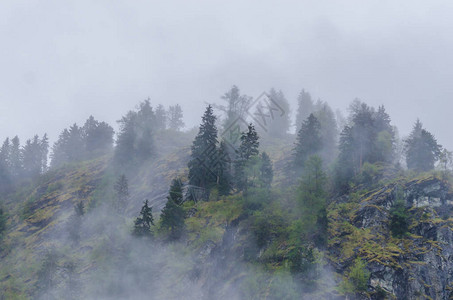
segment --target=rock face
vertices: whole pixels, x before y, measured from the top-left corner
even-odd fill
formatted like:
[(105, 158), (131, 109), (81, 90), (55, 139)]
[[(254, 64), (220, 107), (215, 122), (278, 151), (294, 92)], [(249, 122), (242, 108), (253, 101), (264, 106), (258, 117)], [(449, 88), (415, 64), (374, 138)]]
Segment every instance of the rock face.
[[(343, 239), (331, 245), (330, 253), (341, 253), (342, 258), (336, 266), (338, 273), (342, 273), (350, 260), (344, 249), (354, 249), (350, 257), (359, 256), (367, 262), (367, 268), (371, 273), (368, 290), (358, 298), (373, 299), (395, 298), (400, 299), (451, 299), (453, 295), (453, 219), (451, 213), (453, 206), (453, 196), (450, 192), (448, 185), (438, 178), (429, 178), (402, 183), (396, 183), (366, 195), (359, 200), (350, 222), (355, 228), (345, 232)], [(404, 201), (409, 219), (409, 232), (402, 238), (394, 238), (390, 232), (390, 210), (398, 197)], [(359, 241), (354, 244), (348, 236), (357, 235)], [(337, 229), (336, 234), (341, 234), (341, 229)]]

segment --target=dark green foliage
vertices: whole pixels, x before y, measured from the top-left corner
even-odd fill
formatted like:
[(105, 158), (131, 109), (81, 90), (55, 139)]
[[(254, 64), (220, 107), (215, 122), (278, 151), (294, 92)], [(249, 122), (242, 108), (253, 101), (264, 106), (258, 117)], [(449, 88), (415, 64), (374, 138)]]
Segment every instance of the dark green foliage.
[(152, 213), (152, 209), (153, 208), (148, 205), (148, 200), (145, 200), (144, 204), (141, 209), (139, 217), (137, 217), (134, 223), (133, 235), (137, 236), (151, 236), (151, 225), (154, 225), (154, 221)]
[(123, 174), (118, 177), (118, 178), (114, 185), (114, 188), (116, 199), (115, 203), (116, 209), (119, 213), (123, 212), (127, 205), (128, 200), (129, 196), (128, 181), (125, 175)]
[(409, 214), (406, 207), (404, 200), (397, 199), (393, 205), (390, 210), (390, 230), (393, 236), (400, 238), (404, 236), (408, 232), (409, 222)]
[(168, 196), (166, 204), (162, 211), (160, 218), (161, 223), (160, 224), (161, 227), (171, 240), (176, 240), (180, 238), (183, 232), (184, 228), (185, 211), (181, 206), (177, 204)]
[(22, 153), (20, 147), (20, 141), (17, 135), (11, 140), (11, 144), (9, 152), (9, 164), (11, 177), (14, 179), (18, 179), (22, 174), (22, 170), (23, 166), (22, 161)]
[(328, 104), (324, 102), (318, 100), (315, 106), (315, 110), (314, 115), (319, 122), (320, 126), (319, 133), (321, 140), (321, 148), (319, 152), (320, 157), (322, 158), (326, 165), (330, 164), (336, 157), (337, 147), (337, 134), (338, 136), (337, 122), (334, 114), (332, 110)]
[(178, 104), (174, 105), (176, 106), (170, 106), (166, 115), (167, 115), (168, 121), (168, 127), (173, 130), (180, 131), (185, 125), (183, 121), (183, 114), (181, 106)]
[(172, 182), (170, 188), (169, 195), (168, 199), (173, 201), (174, 203), (178, 205), (182, 205), (183, 203), (183, 186), (182, 182), (180, 178), (174, 178)]
[(258, 172), (254, 172), (253, 168), (257, 165), (259, 161), (257, 157), (259, 153), (259, 137), (253, 125), (249, 123), (247, 132), (243, 132), (240, 139), (241, 143), (239, 148), (236, 152), (236, 159), (234, 163), (234, 170), (235, 184), (237, 189), (246, 192), (249, 185), (252, 185), (250, 181), (251, 178), (255, 173), (258, 174)]
[(271, 184), (273, 180), (273, 170), (272, 163), (269, 157), (266, 152), (262, 152), (261, 156), (260, 177), (260, 182), (262, 187), (270, 189)]
[(226, 144), (223, 140), (219, 145), (217, 165), (218, 183), (218, 190), (220, 195), (229, 195), (231, 191), (233, 178), (232, 179), (231, 161), (228, 149), (227, 148)]
[(406, 161), (408, 168), (418, 171), (428, 171), (433, 169), (436, 161), (440, 158), (442, 146), (438, 144), (434, 136), (429, 132), (422, 128), (422, 123), (418, 120), (417, 120), (409, 137), (405, 142)]
[(306, 160), (312, 155), (316, 154), (321, 150), (322, 144), (322, 140), (320, 134), (320, 124), (317, 118), (311, 113), (308, 118), (301, 124), (301, 128), (298, 133), (295, 146), (293, 150), (293, 159), (292, 168), (295, 174), (291, 174), (296, 177), (301, 175), (303, 171)]
[(188, 164), (189, 170), (189, 184), (209, 190), (213, 185), (217, 183), (217, 174), (216, 174), (218, 154), (217, 149), (217, 129), (215, 124), (216, 118), (213, 113), (212, 107), (209, 104), (202, 118), (202, 123), (199, 128), (199, 131), (193, 142), (191, 149), (191, 158)]
[(170, 239), (174, 240), (179, 239), (183, 231), (184, 227), (185, 212), (181, 205), (183, 201), (183, 196), (182, 183), (180, 179), (176, 177), (172, 182), (166, 204), (161, 213), (160, 220), (160, 226), (167, 234)]

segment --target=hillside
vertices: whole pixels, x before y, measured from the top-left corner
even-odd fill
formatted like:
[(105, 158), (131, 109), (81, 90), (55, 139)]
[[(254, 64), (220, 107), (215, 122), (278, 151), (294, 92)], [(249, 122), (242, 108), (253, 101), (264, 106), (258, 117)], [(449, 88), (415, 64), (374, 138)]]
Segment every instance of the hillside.
[[(0, 288), (4, 299), (25, 299), (37, 297), (39, 289), (46, 287), (46, 297), (81, 299), (114, 299), (125, 297), (136, 299), (181, 299), (291, 299), (300, 297), (332, 299), (355, 295), (359, 299), (407, 298), (416, 299), (448, 299), (450, 295), (453, 250), (451, 246), (453, 226), (451, 215), (453, 197), (449, 183), (436, 175), (402, 176), (380, 183), (371, 190), (359, 187), (348, 195), (331, 197), (327, 208), (328, 224), (328, 243), (325, 249), (303, 239), (301, 228), (304, 217), (298, 212), (295, 191), (279, 189), (292, 143), (272, 140), (264, 141), (262, 147), (270, 153), (275, 167), (275, 187), (271, 192), (256, 191), (245, 197), (240, 194), (225, 197), (212, 194), (209, 202), (185, 202), (185, 234), (178, 243), (164, 243), (157, 230), (153, 241), (134, 238), (131, 234), (132, 223), (145, 198), (149, 199), (156, 219), (165, 203), (171, 179), (176, 175), (186, 176), (186, 165), (190, 154), (188, 146), (193, 135), (182, 134), (174, 139), (157, 136), (159, 153), (131, 177), (130, 192), (131, 196), (124, 215), (119, 215), (113, 208), (113, 177), (110, 154), (97, 159), (67, 165), (49, 172), (30, 183), (26, 183), (3, 200), (8, 214), (7, 231), (4, 235), (1, 254)], [(391, 209), (397, 201), (403, 201), (408, 213), (408, 232), (397, 238), (391, 234)], [(86, 212), (75, 233), (74, 206), (81, 201)], [(52, 272), (49, 283), (42, 282), (43, 272)], [(71, 237), (78, 235), (77, 242)]]

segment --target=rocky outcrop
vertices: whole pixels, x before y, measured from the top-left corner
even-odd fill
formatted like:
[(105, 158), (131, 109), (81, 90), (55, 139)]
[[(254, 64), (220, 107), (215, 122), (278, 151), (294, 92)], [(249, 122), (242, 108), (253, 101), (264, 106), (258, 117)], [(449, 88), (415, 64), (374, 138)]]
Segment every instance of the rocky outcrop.
[[(351, 260), (346, 253), (341, 253), (345, 249), (353, 249), (351, 257), (359, 256), (367, 262), (367, 268), (371, 272), (368, 291), (362, 294), (359, 298), (370, 299), (451, 299), (453, 295), (453, 219), (451, 213), (453, 206), (453, 196), (450, 192), (448, 184), (440, 179), (433, 177), (401, 183), (395, 183), (365, 195), (359, 200), (352, 215), (351, 222), (353, 228), (341, 233), (341, 229), (336, 229), (338, 235), (343, 234), (343, 238), (331, 245), (330, 253), (340, 253), (340, 263), (335, 263), (338, 273), (344, 272)], [(405, 203), (409, 222), (409, 231), (403, 238), (394, 238), (390, 232), (390, 211), (398, 197)]]

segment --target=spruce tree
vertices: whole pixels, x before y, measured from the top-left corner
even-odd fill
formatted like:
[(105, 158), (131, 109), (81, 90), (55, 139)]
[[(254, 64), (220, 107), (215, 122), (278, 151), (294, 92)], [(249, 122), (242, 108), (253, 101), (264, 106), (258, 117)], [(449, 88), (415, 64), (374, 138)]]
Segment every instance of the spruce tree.
[(169, 238), (173, 240), (179, 239), (183, 231), (184, 227), (185, 212), (181, 205), (183, 197), (182, 196), (182, 185), (180, 179), (174, 179), (172, 182), (166, 204), (161, 213), (160, 220), (160, 227), (167, 233)]
[(321, 150), (322, 146), (322, 139), (320, 133), (321, 128), (320, 124), (318, 120), (314, 115), (315, 114), (310, 114), (308, 118), (303, 122), (297, 136), (295, 147), (293, 150), (293, 159), (292, 168), (294, 172), (294, 177), (298, 177), (303, 171), (305, 163), (308, 157), (312, 155), (316, 154)]
[(302, 90), (299, 95), (297, 100), (298, 104), (298, 106), (296, 114), (296, 132), (299, 132), (303, 123), (314, 111), (314, 104), (312, 99), (310, 93), (304, 90)]
[(151, 236), (151, 225), (154, 225), (154, 220), (152, 214), (152, 209), (153, 208), (148, 205), (148, 200), (145, 200), (144, 204), (141, 209), (139, 217), (137, 217), (134, 223), (134, 227), (133, 234), (137, 236)]
[(248, 132), (243, 132), (240, 139), (241, 143), (239, 148), (236, 152), (236, 158), (234, 164), (234, 174), (236, 187), (240, 190), (246, 193), (249, 183), (249, 179), (250, 175), (248, 171), (255, 166), (252, 165), (258, 161), (255, 159), (259, 153), (259, 137), (252, 123), (248, 125)]
[(155, 115), (155, 119), (156, 129), (159, 130), (163, 130), (167, 128), (167, 118), (165, 109), (163, 105), (161, 104), (159, 104), (156, 108)]
[(222, 141), (219, 146), (217, 163), (218, 163), (217, 167), (218, 185), (218, 190), (220, 195), (229, 195), (231, 191), (233, 178), (232, 179), (231, 161), (228, 147), (224, 141)]
[(14, 180), (18, 179), (22, 174), (23, 167), (22, 162), (22, 152), (20, 148), (20, 141), (17, 135), (11, 140), (10, 155), (9, 159), (10, 165), (10, 171), (11, 175)]
[(189, 170), (189, 185), (192, 185), (206, 189), (208, 191), (213, 185), (217, 183), (217, 176), (215, 172), (217, 162), (217, 129), (215, 124), (216, 118), (213, 113), (211, 105), (208, 105), (202, 119), (202, 123), (199, 128), (199, 131), (193, 142), (191, 149), (191, 158), (188, 164)]
[(273, 137), (284, 137), (288, 131), (290, 126), (290, 122), (289, 115), (290, 109), (289, 104), (282, 91), (280, 89), (278, 92), (274, 89), (271, 89), (269, 93), (271, 100), (277, 104), (282, 110), (282, 111), (273, 108), (271, 103), (270, 105), (268, 113), (270, 117), (270, 122), (268, 126), (268, 134)]
[(414, 170), (419, 171), (428, 171), (433, 169), (436, 161), (439, 159), (442, 150), (442, 146), (438, 144), (436, 139), (431, 133), (424, 129), (422, 123), (418, 120), (417, 120), (409, 137), (405, 142), (405, 147), (407, 167)]

